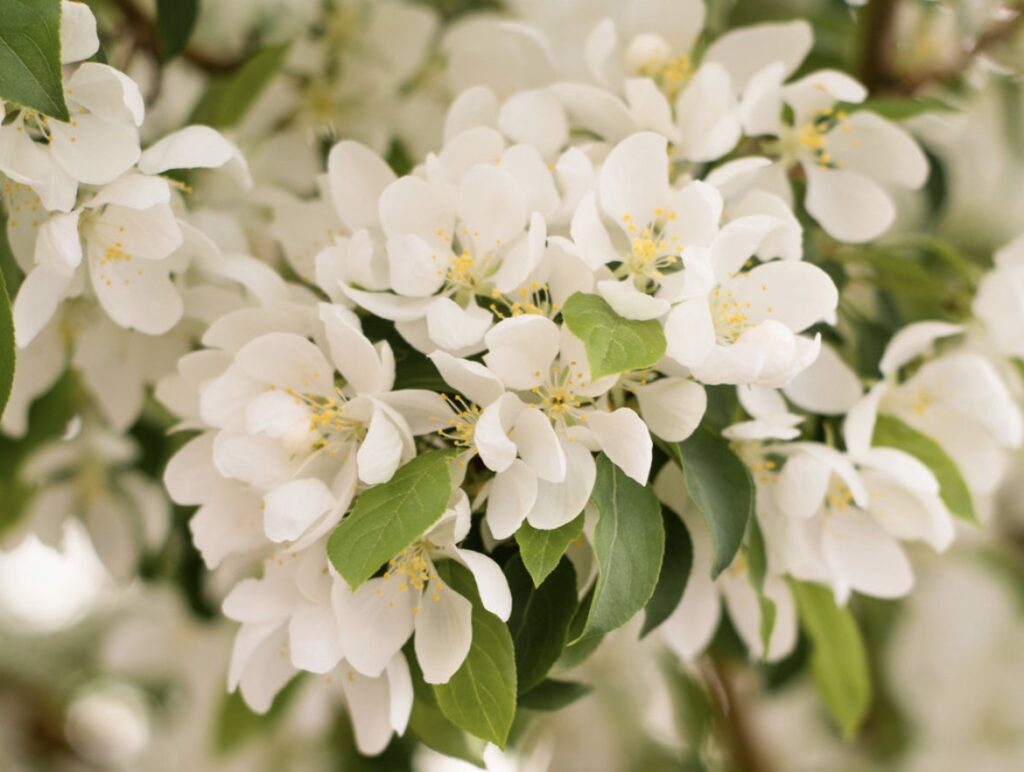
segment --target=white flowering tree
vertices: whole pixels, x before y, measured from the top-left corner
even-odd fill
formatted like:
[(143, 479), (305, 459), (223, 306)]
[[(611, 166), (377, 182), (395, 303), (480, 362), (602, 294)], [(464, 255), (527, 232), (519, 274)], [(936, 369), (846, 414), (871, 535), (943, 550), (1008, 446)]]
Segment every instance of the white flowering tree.
[[(921, 569), (960, 540), (999, 554), (997, 502), (1023, 440), (1024, 242), (996, 218), (997, 193), (963, 236), (949, 214), (992, 167), (1009, 168), (1014, 200), (1024, 173), (1002, 147), (1023, 147), (1019, 70), (1024, 7), (996, 0), (956, 14), (957, 3), (899, 0), (739, 3), (722, 0), (467, 3), (400, 0), (0, 0), (0, 410), (0, 536), (6, 549), (82, 535), (113, 598), (77, 649), (81, 671), (54, 666), (47, 676), (14, 655), (0, 666), (0, 698), (10, 689), (39, 738), (13, 743), (20, 764), (84, 762), (124, 769), (422, 769), (449, 757), (490, 769), (568, 769), (558, 726), (610, 678), (598, 663), (618, 650), (675, 702), (681, 730), (631, 755), (593, 760), (586, 769), (774, 769), (747, 720), (780, 683), (812, 681), (836, 734), (876, 755), (888, 753), (899, 725), (880, 643)], [(1007, 121), (1000, 142), (953, 138), (996, 82)], [(108, 685), (73, 700), (82, 672)]]

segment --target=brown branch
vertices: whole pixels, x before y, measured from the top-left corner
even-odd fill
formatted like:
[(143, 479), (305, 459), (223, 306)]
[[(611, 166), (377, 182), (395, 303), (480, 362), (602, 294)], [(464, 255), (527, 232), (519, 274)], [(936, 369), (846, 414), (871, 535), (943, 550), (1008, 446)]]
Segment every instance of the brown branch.
[(770, 761), (759, 747), (742, 694), (737, 688), (733, 676), (734, 666), (719, 659), (708, 657), (704, 661), (704, 675), (709, 684), (709, 691), (718, 715), (722, 741), (732, 763), (731, 767), (739, 772), (774, 772)]
[[(150, 53), (155, 57), (159, 57), (161, 48), (160, 40), (153, 22), (132, 0), (109, 0), (122, 15), (137, 45)], [(238, 69), (245, 62), (245, 57), (237, 59), (222, 59), (188, 46), (181, 54), (182, 58), (199, 69), (209, 74), (228, 74)]]
[(898, 0), (869, 0), (862, 13), (861, 64), (861, 79), (871, 93), (893, 86), (897, 79), (895, 73), (895, 25), (897, 17)]

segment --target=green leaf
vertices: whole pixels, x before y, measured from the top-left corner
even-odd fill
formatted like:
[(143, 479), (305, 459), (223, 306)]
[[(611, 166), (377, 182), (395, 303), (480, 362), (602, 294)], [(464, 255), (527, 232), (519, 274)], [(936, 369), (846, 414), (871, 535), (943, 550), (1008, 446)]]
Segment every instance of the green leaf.
[(940, 487), (940, 497), (952, 514), (973, 524), (978, 522), (974, 508), (971, 494), (956, 464), (936, 441), (906, 424), (898, 418), (886, 415), (878, 415), (873, 436), (873, 444), (881, 446), (896, 448), (913, 456), (928, 467), (938, 480)]
[(566, 644), (570, 625), (578, 605), (575, 571), (569, 559), (563, 558), (556, 568), (539, 587), (535, 587), (521, 559), (517, 554), (505, 565), (504, 570), (513, 598), (513, 608), (508, 624), (514, 645), (518, 686), (520, 692), (526, 692), (541, 682), (558, 659)]
[(62, 76), (60, 32), (61, 8), (60, 0), (0, 0), (0, 99), (11, 101), (62, 121), (70, 120), (64, 97)]
[(558, 711), (577, 701), (591, 692), (594, 687), (581, 682), (546, 679), (526, 693), (521, 695), (519, 699), (520, 708), (537, 711)]
[(767, 574), (767, 556), (765, 542), (756, 516), (750, 518), (747, 537), (747, 552), (748, 578), (756, 594), (760, 612), (760, 636), (765, 659), (770, 655), (769, 645), (775, 623), (777, 610), (775, 602), (764, 593), (764, 584)]
[(686, 486), (690, 496), (701, 512), (710, 530), (714, 550), (712, 576), (716, 577), (731, 563), (742, 543), (748, 522), (754, 510), (754, 487), (749, 470), (721, 436), (702, 426), (685, 441), (672, 445), (670, 449), (683, 470)]
[(591, 378), (595, 379), (629, 370), (642, 369), (654, 365), (664, 356), (666, 349), (666, 340), (660, 324), (655, 320), (638, 321), (626, 319), (618, 315), (604, 299), (597, 295), (577, 292), (568, 298), (562, 309), (562, 317), (571, 332), (583, 342), (589, 365)]
[(564, 526), (550, 530), (537, 529), (524, 522), (515, 535), (523, 562), (533, 581), (535, 586), (539, 586), (556, 567), (570, 545), (582, 536), (584, 517), (582, 513)]
[(455, 725), (474, 735), (504, 748), (516, 713), (517, 680), (514, 649), (511, 636), (506, 625), (481, 605), (474, 583), (468, 571), (453, 561), (445, 561), (438, 566), (438, 570), (448, 585), (472, 602), (472, 643), (466, 660), (447, 683), (434, 686), (434, 693), (441, 712)]
[(849, 112), (864, 110), (870, 111), (890, 120), (899, 121), (911, 118), (926, 113), (952, 113), (957, 112), (957, 108), (938, 98), (881, 98), (875, 97), (856, 104), (843, 106)]
[(6, 284), (2, 272), (0, 272), (0, 416), (2, 416), (11, 392), (14, 377), (16, 361), (13, 322), (11, 303), (7, 293)]
[(446, 508), (451, 494), (452, 484), (449, 466), (450, 452), (435, 450), (421, 454), (399, 468), (388, 482), (369, 488), (358, 497), (352, 511), (333, 532), (328, 542), (328, 554), (332, 564), (353, 589), (365, 582), (385, 563), (411, 544), (440, 519)]
[(303, 677), (295, 677), (276, 696), (269, 710), (263, 714), (254, 713), (246, 704), (238, 691), (225, 695), (219, 713), (216, 718), (216, 727), (214, 735), (214, 744), (216, 752), (226, 755), (257, 736), (266, 735), (282, 717), (298, 692), (298, 687), (303, 682)]
[(449, 721), (440, 710), (432, 687), (424, 682), (414, 654), (407, 657), (411, 674), (414, 692), (414, 701), (409, 720), (409, 729), (424, 745), (442, 754), (463, 760), (480, 768), (485, 767), (482, 755), (485, 744), (477, 738), (472, 737)]
[(161, 61), (165, 62), (172, 59), (184, 50), (193, 31), (198, 15), (198, 0), (157, 0), (157, 29), (159, 40)]
[(270, 81), (280, 70), (288, 49), (287, 44), (263, 49), (252, 56), (234, 74), (212, 80), (190, 119), (190, 123), (204, 124), (217, 128), (228, 128), (239, 122)]
[(791, 580), (790, 585), (798, 609), (801, 625), (812, 642), (811, 669), (820, 693), (832, 717), (847, 738), (853, 737), (865, 716), (871, 701), (872, 689), (866, 652), (857, 624), (848, 608), (838, 608), (830, 590), (824, 586)]
[(602, 454), (597, 459), (597, 476), (591, 500), (599, 512), (594, 534), (594, 548), (598, 570), (593, 599), (580, 639), (604, 634), (626, 623), (647, 604), (654, 592), (658, 579), (664, 554), (665, 536), (660, 504), (653, 491), (635, 482)]
[(662, 624), (678, 606), (684, 592), (692, 568), (693, 552), (689, 533), (680, 517), (665, 507), (661, 507), (665, 532), (665, 547), (661, 570), (654, 593), (645, 608), (645, 618), (640, 634), (641, 639)]

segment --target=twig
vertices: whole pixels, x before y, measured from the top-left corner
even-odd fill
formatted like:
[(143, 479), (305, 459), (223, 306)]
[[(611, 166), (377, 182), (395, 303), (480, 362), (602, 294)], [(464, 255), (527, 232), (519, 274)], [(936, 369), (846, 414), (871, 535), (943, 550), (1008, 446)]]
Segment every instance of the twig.
[[(136, 6), (133, 0), (109, 0), (124, 18), (137, 44), (155, 56), (159, 56), (161, 45), (154, 24), (142, 10)], [(245, 58), (225, 60), (215, 57), (189, 46), (180, 54), (184, 59), (199, 69), (209, 74), (227, 74), (235, 71), (244, 63)]]
[(728, 664), (709, 656), (705, 661), (705, 675), (708, 680), (713, 682), (709, 691), (716, 705), (726, 750), (732, 762), (732, 768), (740, 772), (772, 772), (773, 768), (769, 760), (758, 746), (754, 732), (750, 724), (746, 707), (732, 680), (731, 668)]
[(872, 94), (895, 84), (895, 24), (897, 16), (898, 0), (869, 0), (864, 10), (862, 18), (863, 29), (861, 44), (861, 79)]

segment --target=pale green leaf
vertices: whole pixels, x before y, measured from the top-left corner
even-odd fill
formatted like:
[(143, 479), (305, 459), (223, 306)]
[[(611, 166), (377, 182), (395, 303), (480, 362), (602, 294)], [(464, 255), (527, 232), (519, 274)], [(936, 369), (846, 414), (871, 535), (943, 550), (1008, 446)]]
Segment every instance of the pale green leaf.
[(207, 125), (217, 128), (228, 128), (239, 122), (267, 85), (280, 70), (288, 50), (287, 44), (263, 49), (252, 56), (235, 73), (212, 80), (190, 119), (190, 123)]
[(447, 507), (452, 487), (448, 452), (437, 450), (421, 454), (399, 468), (388, 482), (369, 488), (358, 497), (351, 512), (332, 533), (328, 542), (328, 555), (335, 568), (353, 589), (369, 579), (379, 568), (425, 533), (443, 514)]
[(907, 453), (926, 465), (934, 474), (940, 485), (940, 496), (951, 513), (960, 518), (977, 524), (977, 519), (970, 491), (955, 463), (936, 441), (893, 416), (878, 415), (873, 438), (873, 444), (897, 449)]
[(790, 586), (797, 606), (801, 624), (812, 644), (811, 669), (820, 694), (833, 719), (847, 739), (855, 734), (867, 713), (872, 697), (872, 688), (866, 652), (857, 623), (848, 609), (838, 607), (830, 590), (824, 586), (792, 580)]
[(10, 299), (7, 293), (5, 280), (2, 272), (0, 272), (0, 416), (2, 416), (12, 389), (16, 360), (12, 312)]
[(533, 579), (534, 586), (539, 586), (556, 567), (570, 545), (581, 537), (584, 521), (582, 513), (573, 520), (559, 528), (548, 530), (537, 529), (524, 522), (515, 535), (523, 563)]
[(589, 365), (591, 378), (595, 379), (629, 370), (641, 369), (652, 366), (664, 356), (666, 349), (666, 341), (661, 325), (655, 320), (638, 321), (626, 319), (618, 315), (604, 299), (597, 295), (577, 292), (568, 298), (562, 309), (562, 317), (569, 330), (583, 342)]

